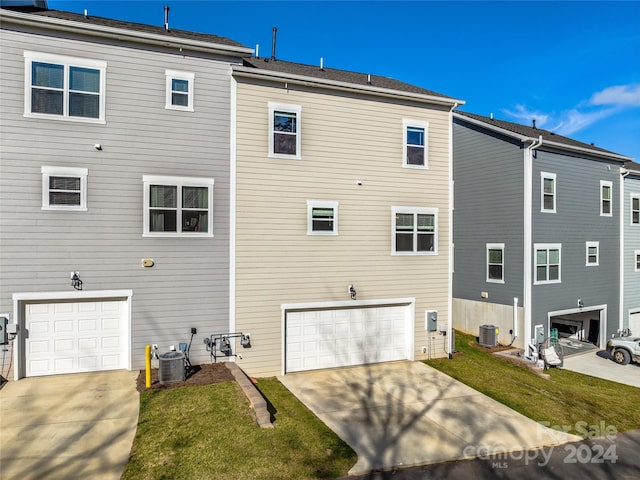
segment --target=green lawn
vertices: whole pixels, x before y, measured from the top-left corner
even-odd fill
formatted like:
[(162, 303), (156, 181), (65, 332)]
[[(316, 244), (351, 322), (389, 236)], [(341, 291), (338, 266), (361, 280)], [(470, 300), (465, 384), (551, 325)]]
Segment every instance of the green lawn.
[(476, 338), (456, 331), (456, 348), (459, 353), (452, 359), (439, 359), (424, 362), (538, 422), (549, 422), (549, 426), (571, 426), (571, 433), (588, 437), (598, 432), (591, 425), (613, 426), (618, 432), (640, 428), (640, 392), (637, 388), (565, 370), (553, 368), (546, 371), (552, 378), (544, 379), (525, 367), (512, 364), (490, 353), (481, 347), (472, 345)]
[(356, 454), (305, 407), (277, 379), (261, 379), (257, 385), (270, 404), (270, 410), (275, 420), (273, 429), (261, 429), (253, 419), (248, 401), (235, 382), (227, 382), (206, 386), (147, 391), (141, 394), (140, 418), (130, 460), (122, 479), (203, 479), (207, 478), (234, 479), (306, 479), (345, 476), (356, 460)]

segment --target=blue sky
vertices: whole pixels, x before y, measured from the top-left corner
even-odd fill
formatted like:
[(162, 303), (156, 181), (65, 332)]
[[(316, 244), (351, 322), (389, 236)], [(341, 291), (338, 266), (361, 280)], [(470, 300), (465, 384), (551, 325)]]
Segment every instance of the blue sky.
[(49, 8), (82, 13), (85, 7), (91, 15), (157, 25), (163, 25), (163, 5), (170, 6), (170, 27), (225, 36), (252, 48), (259, 44), (259, 56), (270, 56), (272, 27), (277, 27), (277, 59), (317, 65), (324, 58), (324, 66), (388, 76), (467, 101), (462, 110), (525, 124), (535, 118), (538, 126), (640, 160), (640, 1), (577, 2), (389, 1), (257, 1), (167, 0), (163, 1), (79, 0), (66, 1), (48, 0)]

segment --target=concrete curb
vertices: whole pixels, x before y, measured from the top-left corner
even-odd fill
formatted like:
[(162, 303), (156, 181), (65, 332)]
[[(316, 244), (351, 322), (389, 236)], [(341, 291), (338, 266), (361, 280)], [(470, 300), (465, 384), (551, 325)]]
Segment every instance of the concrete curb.
[(225, 362), (225, 366), (230, 370), (236, 381), (243, 390), (256, 414), (256, 421), (261, 428), (273, 428), (270, 414), (268, 410), (266, 401), (254, 385), (239, 366), (234, 362)]

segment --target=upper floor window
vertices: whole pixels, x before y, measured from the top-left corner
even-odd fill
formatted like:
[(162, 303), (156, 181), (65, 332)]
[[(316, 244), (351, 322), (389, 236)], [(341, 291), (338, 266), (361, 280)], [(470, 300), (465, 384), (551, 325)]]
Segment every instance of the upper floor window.
[(428, 162), (428, 122), (403, 119), (403, 166), (409, 168), (427, 168)]
[(392, 245), (392, 255), (436, 255), (438, 242), (437, 233), (437, 222), (438, 208), (410, 207), (392, 207), (393, 226)]
[(168, 109), (188, 111), (194, 111), (194, 84), (195, 74), (188, 72), (182, 72), (170, 70), (165, 70), (166, 80), (166, 103), (165, 108)]
[(612, 216), (612, 182), (608, 181), (600, 181), (600, 206), (601, 204), (600, 213), (601, 216)]
[(535, 254), (535, 277), (534, 284), (561, 283), (561, 244), (534, 244)]
[(599, 242), (586, 242), (586, 266), (599, 266)]
[(296, 105), (289, 105), (269, 102), (269, 157), (301, 159), (301, 134), (300, 130), (301, 116), (301, 107)]
[(631, 194), (631, 203), (630, 207), (631, 213), (631, 225), (640, 225), (640, 194)]
[(332, 201), (324, 201), (310, 200), (307, 202), (308, 214), (308, 222), (307, 235), (338, 235), (338, 202)]
[(486, 281), (494, 283), (504, 283), (504, 244), (487, 244), (487, 272)]
[(199, 178), (156, 176), (144, 175), (143, 179), (144, 185), (144, 236), (213, 236), (213, 190), (214, 180), (210, 178)]
[(541, 172), (541, 212), (556, 213), (556, 174), (553, 173)]
[(635, 250), (634, 253), (634, 271), (636, 272), (640, 272), (640, 250)]
[(42, 210), (60, 210), (87, 211), (87, 206), (86, 197), (88, 169), (83, 168), (57, 167), (47, 166), (41, 167), (42, 179)]
[(24, 55), (25, 59), (25, 116), (62, 119), (104, 123), (105, 115), (104, 109), (105, 103), (105, 82), (106, 62), (93, 60), (68, 57), (64, 56), (26, 51)]

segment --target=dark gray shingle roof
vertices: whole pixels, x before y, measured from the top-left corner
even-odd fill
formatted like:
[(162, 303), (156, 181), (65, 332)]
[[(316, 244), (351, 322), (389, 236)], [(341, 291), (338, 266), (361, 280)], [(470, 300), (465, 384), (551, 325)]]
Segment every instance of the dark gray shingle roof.
[(459, 115), (485, 123), (519, 135), (534, 138), (538, 138), (542, 135), (543, 141), (555, 142), (555, 143), (569, 147), (574, 147), (591, 150), (605, 154), (620, 155), (615, 152), (598, 147), (594, 145), (581, 142), (552, 132), (541, 128), (533, 128), (533, 126), (527, 126), (515, 123), (466, 112), (455, 110)]
[(273, 60), (266, 58), (261, 58), (252, 57), (243, 59), (244, 66), (250, 67), (282, 73), (316, 78), (330, 81), (341, 82), (359, 85), (366, 85), (386, 89), (450, 99), (452, 97), (390, 78), (376, 75), (329, 68), (320, 69), (319, 65), (316, 66), (291, 62), (280, 60)]
[(10, 8), (2, 7), (11, 10), (18, 11), (32, 15), (76, 22), (82, 24), (108, 27), (166, 36), (168, 38), (175, 38), (205, 42), (213, 44), (224, 45), (234, 47), (249, 48), (241, 44), (225, 37), (211, 34), (194, 32), (170, 28), (167, 32), (162, 25), (158, 26), (149, 25), (98, 17), (89, 15), (86, 17), (82, 14), (78, 14), (70, 12), (57, 10), (47, 10), (16, 8)]

